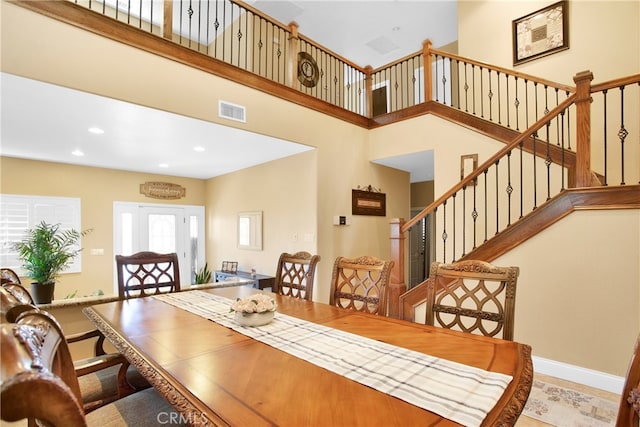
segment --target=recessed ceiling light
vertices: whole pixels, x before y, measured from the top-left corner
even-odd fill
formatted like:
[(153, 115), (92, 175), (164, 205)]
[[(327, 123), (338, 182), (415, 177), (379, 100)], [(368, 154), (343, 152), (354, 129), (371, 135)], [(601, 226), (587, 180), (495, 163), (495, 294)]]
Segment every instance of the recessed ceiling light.
[(100, 128), (96, 127), (91, 127), (87, 130), (91, 133), (96, 134), (104, 134), (104, 130)]
[(85, 155), (84, 154), (82, 151), (75, 149), (72, 153), (72, 155), (80, 157)]
[(201, 146), (195, 146), (193, 149), (194, 151), (199, 152), (204, 152), (205, 150), (205, 148)]
[(160, 163), (158, 166), (161, 168), (167, 168), (169, 165), (166, 163)]

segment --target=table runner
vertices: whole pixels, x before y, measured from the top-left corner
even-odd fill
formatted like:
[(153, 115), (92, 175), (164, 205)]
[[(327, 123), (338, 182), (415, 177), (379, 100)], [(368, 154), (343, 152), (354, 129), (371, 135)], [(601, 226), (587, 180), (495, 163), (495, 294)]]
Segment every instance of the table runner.
[(303, 320), (277, 312), (274, 319), (269, 325), (258, 327), (243, 327), (234, 321), (234, 313), (229, 311), (233, 300), (201, 291), (191, 291), (158, 295), (154, 298), (213, 321), (259, 341), (323, 368), (432, 412), (466, 426), (478, 426), (497, 402), (512, 378), (508, 375), (492, 372), (450, 361)]

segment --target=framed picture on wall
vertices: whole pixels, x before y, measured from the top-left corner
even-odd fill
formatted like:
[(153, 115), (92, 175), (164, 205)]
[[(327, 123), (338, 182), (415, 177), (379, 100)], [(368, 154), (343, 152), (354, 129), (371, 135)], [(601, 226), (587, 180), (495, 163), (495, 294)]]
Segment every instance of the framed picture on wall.
[(567, 0), (563, 0), (529, 14), (512, 22), (513, 42), (513, 63), (516, 65), (558, 52), (569, 48)]
[(353, 189), (352, 192), (352, 215), (361, 215), (386, 216), (386, 194), (381, 192), (365, 191)]

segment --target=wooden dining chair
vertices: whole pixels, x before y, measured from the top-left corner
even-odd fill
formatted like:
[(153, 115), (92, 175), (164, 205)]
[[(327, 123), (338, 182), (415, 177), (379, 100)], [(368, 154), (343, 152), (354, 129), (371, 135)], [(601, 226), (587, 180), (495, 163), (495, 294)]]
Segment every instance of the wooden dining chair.
[(315, 272), (317, 264), (320, 260), (320, 256), (311, 254), (308, 252), (302, 251), (294, 254), (282, 253), (279, 257), (273, 291), (283, 295), (312, 301)]
[(502, 333), (502, 338), (513, 341), (516, 287), (519, 271), (519, 267), (499, 267), (483, 261), (475, 260), (465, 260), (454, 263), (445, 263), (435, 262), (431, 265), (426, 294), (426, 324), (439, 326), (492, 337)]
[[(159, 424), (161, 414), (168, 418), (174, 410), (168, 402), (152, 388), (131, 395), (97, 408), (88, 409), (82, 405), (82, 397), (67, 344), (59, 324), (48, 312), (33, 310), (21, 314), (15, 323), (4, 323), (0, 325), (0, 349), (2, 366), (1, 374), (0, 397), (2, 403), (0, 410), (1, 419), (5, 421), (16, 421), (27, 419), (30, 425), (36, 425), (36, 420), (46, 422), (54, 426), (63, 426), (144, 425)], [(181, 421), (177, 416), (173, 421)]]
[(149, 295), (170, 292), (175, 292), (180, 290), (180, 284), (179, 261), (176, 253), (162, 254), (147, 251), (143, 251), (129, 256), (121, 255), (116, 255), (117, 275), (118, 280), (119, 298), (124, 299), (134, 297), (143, 297)]
[[(119, 353), (107, 353), (104, 348), (104, 335), (97, 329), (64, 336), (68, 344), (94, 340), (94, 356), (73, 361), (80, 386), (83, 407), (88, 408), (94, 408), (150, 386), (134, 367), (130, 366), (127, 360)], [(0, 287), (0, 312), (2, 316), (1, 323), (14, 323), (23, 312), (40, 310), (31, 302), (25, 301), (17, 297), (10, 289), (15, 290), (22, 286), (17, 284), (11, 284), (11, 288), (7, 285)], [(23, 288), (19, 295), (23, 295), (27, 291)]]
[(9, 268), (1, 268), (0, 271), (0, 284), (4, 285), (6, 283), (14, 283), (21, 284), (21, 281), (15, 271)]
[(632, 357), (626, 374), (625, 383), (622, 391), (616, 423), (616, 427), (621, 427), (638, 426), (640, 422), (640, 335), (636, 340)]
[(394, 263), (392, 260), (384, 260), (369, 256), (362, 256), (357, 258), (338, 257), (334, 262), (330, 295), (330, 305), (374, 314), (387, 315), (387, 297), (391, 271)]

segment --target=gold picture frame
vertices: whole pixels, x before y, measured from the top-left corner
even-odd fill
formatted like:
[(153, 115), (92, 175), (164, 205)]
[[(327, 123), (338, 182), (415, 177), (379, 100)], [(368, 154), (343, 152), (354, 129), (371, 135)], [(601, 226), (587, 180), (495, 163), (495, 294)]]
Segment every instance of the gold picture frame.
[(512, 22), (513, 42), (513, 64), (517, 65), (545, 56), (564, 50), (569, 49), (568, 22), (568, 2), (563, 0), (529, 14)]

